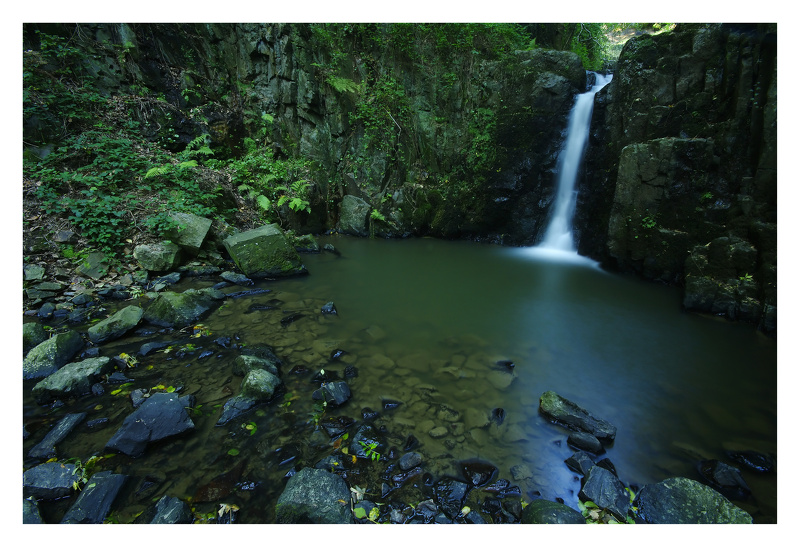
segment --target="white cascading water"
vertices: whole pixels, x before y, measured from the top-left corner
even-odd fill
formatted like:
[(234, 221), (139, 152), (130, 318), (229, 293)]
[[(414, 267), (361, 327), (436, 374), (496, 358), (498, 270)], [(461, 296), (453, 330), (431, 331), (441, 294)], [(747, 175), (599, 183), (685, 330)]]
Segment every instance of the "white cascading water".
[(588, 91), (578, 96), (569, 116), (566, 139), (559, 158), (556, 199), (544, 237), (538, 246), (539, 248), (570, 253), (576, 253), (573, 237), (572, 224), (576, 201), (575, 184), (588, 139), (595, 94), (611, 81), (612, 75), (595, 74), (595, 85)]

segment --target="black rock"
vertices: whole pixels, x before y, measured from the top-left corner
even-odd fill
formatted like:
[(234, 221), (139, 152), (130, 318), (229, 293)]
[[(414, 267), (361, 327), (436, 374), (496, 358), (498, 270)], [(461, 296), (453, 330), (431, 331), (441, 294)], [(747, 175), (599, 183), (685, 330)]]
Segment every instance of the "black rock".
[(110, 420), (106, 417), (102, 417), (86, 422), (86, 427), (93, 430), (100, 429), (107, 426)]
[(630, 506), (630, 498), (623, 485), (616, 476), (608, 470), (598, 466), (594, 466), (590, 469), (579, 495), (580, 500), (590, 500), (602, 509), (607, 509), (619, 522), (626, 522), (627, 517)]
[(306, 316), (301, 313), (292, 313), (286, 316), (287, 317), (282, 318), (280, 322), (281, 326), (286, 327), (292, 323)]
[(347, 352), (343, 350), (339, 349), (336, 349), (331, 352), (330, 356), (330, 360), (337, 360), (347, 354)]
[(329, 404), (335, 406), (339, 406), (345, 403), (352, 395), (348, 385), (343, 381), (336, 381), (332, 382), (323, 383), (320, 388), (312, 393), (312, 398), (315, 400), (324, 400)]
[(730, 499), (736, 499), (741, 500), (745, 499), (750, 495), (751, 491), (749, 487), (744, 480), (739, 469), (717, 460), (706, 460), (699, 463), (698, 470), (706, 483)]
[(390, 399), (383, 399), (382, 404), (384, 410), (392, 410), (397, 408), (403, 404), (402, 402)]
[(95, 396), (100, 396), (104, 394), (105, 390), (102, 384), (100, 383), (96, 383), (91, 386), (91, 394)]
[(587, 452), (581, 451), (577, 451), (565, 461), (566, 465), (575, 472), (585, 476), (591, 467), (595, 464), (591, 457)]
[(418, 467), (413, 467), (405, 471), (392, 475), (392, 480), (397, 487), (399, 487), (410, 480), (421, 476), (423, 472), (422, 468)]
[(567, 441), (568, 446), (580, 450), (584, 450), (596, 454), (602, 453), (605, 450), (599, 440), (593, 435), (579, 431), (569, 434)]
[(592, 434), (605, 444), (610, 444), (616, 436), (616, 427), (606, 421), (596, 418), (583, 408), (551, 391), (546, 391), (540, 398), (539, 412), (554, 423), (576, 431), (581, 431)]
[(337, 256), (341, 256), (341, 254), (333, 245), (328, 243), (328, 244), (323, 245), (323, 250), (324, 250), (333, 254)]
[(603, 468), (608, 470), (616, 476), (618, 476), (617, 470), (611, 461), (607, 458), (602, 458), (604, 459), (599, 460), (596, 465)]
[(41, 464), (25, 471), (23, 475), (23, 495), (33, 497), (39, 500), (50, 500), (62, 498), (68, 496), (72, 493), (77, 470), (75, 464), (65, 464), (55, 461)]
[(375, 446), (372, 450), (378, 453), (382, 453), (386, 449), (386, 444), (383, 438), (375, 430), (370, 424), (362, 424), (351, 438), (349, 449), (349, 453), (359, 458), (370, 459), (370, 456), (367, 455), (365, 445), (368, 447), (374, 444)]
[(505, 413), (504, 409), (500, 408), (496, 408), (491, 411), (490, 421), (498, 426), (502, 424), (505, 418)]
[(468, 460), (459, 463), (459, 468), (467, 483), (474, 487), (480, 487), (489, 483), (497, 475), (497, 468), (490, 463), (478, 460)]
[(149, 342), (142, 345), (139, 350), (139, 355), (146, 356), (153, 352), (171, 345), (166, 342)]
[(127, 475), (115, 474), (110, 471), (103, 471), (92, 475), (76, 500), (61, 520), (61, 524), (101, 524), (108, 514), (114, 500), (127, 479)]
[(336, 438), (345, 433), (347, 429), (355, 423), (355, 419), (345, 416), (327, 416), (320, 421), (320, 424), (325, 430), (331, 438)]
[(751, 471), (759, 473), (770, 473), (775, 472), (776, 464), (774, 457), (753, 451), (728, 451), (727, 456), (733, 461), (741, 465)]
[(402, 456), (398, 462), (398, 467), (403, 471), (408, 471), (413, 468), (419, 466), (422, 462), (422, 457), (419, 453), (415, 452), (408, 452)]
[(39, 510), (38, 503), (35, 498), (23, 498), (23, 515), (22, 524), (44, 524), (44, 520), (42, 518)]
[(409, 435), (404, 444), (403, 449), (405, 452), (412, 450), (418, 446), (419, 442), (417, 438), (413, 435)]
[(122, 384), (132, 381), (125, 376), (123, 372), (117, 371), (108, 376), (107, 383), (114, 385), (118, 384)]
[(190, 524), (193, 520), (193, 515), (188, 505), (178, 498), (171, 497), (164, 495), (157, 503), (155, 507), (155, 515), (150, 522), (152, 524)]
[(350, 365), (352, 366), (347, 366), (344, 371), (344, 374), (345, 378), (353, 378), (358, 377), (358, 369), (354, 366)]
[(452, 478), (446, 477), (436, 482), (433, 486), (433, 490), (437, 504), (448, 518), (452, 519), (460, 515), (465, 500), (470, 487), (467, 483)]
[(333, 302), (329, 302), (324, 305), (323, 305), (321, 309), (321, 313), (327, 315), (338, 315), (337, 309), (336, 308)]
[(375, 411), (368, 407), (364, 407), (363, 409), (362, 407), (362, 419), (366, 421), (371, 420), (379, 416), (379, 412)]
[(231, 337), (223, 336), (215, 339), (213, 342), (217, 345), (223, 348), (229, 348), (231, 345), (232, 341)]
[(495, 363), (496, 367), (505, 370), (513, 370), (515, 366), (515, 362), (508, 360), (500, 360)]

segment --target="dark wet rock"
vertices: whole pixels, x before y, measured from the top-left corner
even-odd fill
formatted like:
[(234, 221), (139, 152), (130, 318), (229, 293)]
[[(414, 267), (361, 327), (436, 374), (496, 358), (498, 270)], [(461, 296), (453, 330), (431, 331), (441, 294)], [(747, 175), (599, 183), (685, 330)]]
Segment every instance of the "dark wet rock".
[(245, 413), (257, 405), (271, 400), (283, 384), (279, 377), (267, 370), (255, 368), (246, 373), (241, 385), (239, 394), (227, 400), (223, 406), (222, 413), (216, 425), (223, 425)]
[(168, 215), (177, 225), (169, 230), (165, 235), (173, 242), (178, 245), (190, 255), (196, 255), (199, 251), (212, 225), (212, 220), (207, 218), (189, 213), (179, 212), (172, 212)]
[(618, 476), (617, 470), (611, 461), (607, 458), (604, 458), (596, 462), (596, 465), (605, 469), (609, 471), (616, 476)]
[(481, 506), (481, 510), (485, 513), (491, 516), (492, 519), (495, 524), (508, 523), (512, 523), (517, 521), (514, 515), (507, 511), (503, 504), (501, 499), (489, 498), (484, 500), (483, 504)]
[(245, 275), (252, 278), (275, 277), (282, 277), (308, 273), (299, 255), (278, 225), (274, 224), (269, 224), (262, 227), (236, 234), (225, 239), (222, 243), (238, 268)]
[(86, 427), (93, 430), (97, 430), (101, 429), (105, 427), (109, 424), (110, 420), (106, 417), (94, 419), (86, 422)]
[(240, 376), (245, 376), (250, 370), (265, 370), (276, 376), (279, 374), (278, 367), (279, 360), (275, 356), (275, 360), (263, 358), (251, 355), (238, 355), (234, 361), (233, 366), (233, 373)]
[(751, 471), (758, 473), (770, 473), (775, 472), (776, 464), (774, 457), (753, 451), (728, 451), (727, 456), (733, 461)]
[(228, 293), (224, 293), (226, 298), (237, 298), (254, 296), (271, 292), (271, 289), (259, 288), (254, 289), (232, 292)]
[(158, 295), (144, 312), (144, 319), (152, 324), (165, 327), (182, 327), (187, 326), (200, 320), (219, 304), (224, 297), (221, 292), (210, 289), (189, 289), (181, 293), (165, 292)]
[(717, 460), (704, 460), (699, 463), (698, 470), (704, 482), (730, 499), (743, 500), (750, 496), (751, 490), (744, 480), (739, 469)]
[(509, 371), (514, 369), (515, 365), (514, 361), (508, 360), (500, 360), (495, 363), (496, 367), (502, 370), (507, 370)]
[(91, 342), (95, 344), (101, 344), (105, 342), (119, 338), (137, 325), (145, 312), (139, 306), (127, 306), (106, 319), (90, 327), (87, 332)]
[(567, 443), (571, 448), (583, 450), (596, 454), (604, 453), (604, 448), (598, 439), (594, 435), (580, 431), (577, 431), (572, 433), (568, 436)]
[(408, 452), (401, 457), (398, 462), (398, 466), (401, 471), (408, 471), (414, 468), (419, 466), (422, 462), (422, 457), (420, 453), (414, 452)]
[(475, 510), (471, 510), (463, 517), (465, 522), (468, 524), (487, 524), (487, 522), (484, 518), (480, 513), (480, 512)]
[(505, 418), (506, 414), (504, 408), (496, 408), (491, 411), (490, 418), (490, 422), (498, 426), (502, 424)]
[(38, 503), (35, 498), (23, 498), (23, 515), (22, 524), (44, 524), (44, 520), (42, 518), (39, 510)]
[(638, 509), (637, 521), (653, 524), (725, 524), (752, 523), (752, 517), (746, 512), (736, 506), (712, 488), (690, 479), (678, 477), (664, 480), (656, 484), (646, 485), (639, 492), (634, 502)]
[(581, 451), (577, 451), (565, 461), (566, 465), (572, 470), (584, 476), (588, 474), (590, 468), (595, 465), (595, 464), (591, 457), (587, 452)]
[(347, 355), (347, 352), (343, 350), (339, 349), (336, 349), (331, 352), (329, 359), (332, 360), (338, 360), (342, 358), (343, 356)]
[(499, 479), (492, 484), (487, 486), (482, 489), (485, 492), (494, 494), (498, 498), (512, 497), (521, 496), (521, 489), (516, 485), (512, 485), (507, 479)]
[(142, 388), (133, 390), (130, 394), (130, 397), (133, 408), (136, 409), (140, 407), (145, 400), (147, 400), (148, 394), (148, 390)]
[(323, 250), (327, 252), (329, 252), (337, 256), (341, 256), (341, 254), (332, 244), (328, 243), (323, 245)]
[(101, 524), (108, 514), (112, 504), (127, 479), (127, 475), (115, 474), (110, 471), (102, 471), (91, 476), (75, 502), (61, 520), (61, 524)]
[(608, 510), (620, 522), (626, 521), (630, 504), (630, 498), (624, 486), (616, 476), (606, 469), (595, 466), (590, 469), (579, 495), (580, 499), (593, 501), (598, 507)]
[(415, 449), (419, 444), (419, 440), (413, 435), (409, 435), (406, 440), (403, 447), (403, 451), (409, 451)]
[(47, 433), (43, 439), (28, 452), (29, 457), (46, 460), (57, 456), (56, 445), (65, 439), (69, 434), (85, 417), (86, 412), (79, 413), (67, 414)]
[(23, 473), (23, 495), (27, 497), (31, 496), (38, 500), (50, 500), (62, 498), (70, 495), (73, 491), (73, 485), (76, 479), (76, 466), (72, 464), (61, 463), (56, 461), (41, 464), (29, 469)]
[(331, 382), (339, 380), (339, 375), (336, 371), (328, 369), (326, 370), (324, 369), (314, 374), (311, 379), (312, 382), (322, 384), (322, 383)]
[(493, 465), (487, 462), (476, 460), (464, 461), (459, 463), (459, 468), (467, 483), (474, 487), (480, 487), (489, 483), (497, 475), (497, 468)]
[(383, 439), (370, 424), (362, 424), (351, 438), (349, 449), (349, 453), (357, 457), (367, 459), (371, 458), (366, 453), (365, 445), (369, 446), (375, 443), (374, 451), (380, 453), (385, 450), (386, 445)]
[(198, 361), (200, 359), (205, 359), (214, 355), (215, 353), (214, 351), (210, 350), (204, 350), (206, 351), (202, 351), (198, 357)]
[(363, 510), (365, 516), (362, 518), (358, 518), (357, 522), (363, 523), (364, 522), (368, 522), (368, 517), (371, 513), (373, 509), (378, 507), (376, 504), (368, 500), (362, 500), (353, 505), (353, 511), (354, 515), (361, 512)]
[(369, 421), (374, 419), (379, 416), (379, 412), (375, 411), (368, 407), (364, 407), (361, 412), (362, 414), (362, 419), (365, 421)]
[[(42, 319), (48, 319), (52, 317), (56, 309), (55, 304), (51, 302), (45, 302), (39, 309), (36, 315)], [(26, 292), (29, 299), (38, 298), (50, 298), (56, 295), (53, 293), (28, 289)]]
[(246, 347), (241, 350), (241, 354), (247, 356), (253, 356), (268, 361), (279, 369), (282, 367), (282, 360), (276, 356), (272, 348), (265, 344), (254, 344), (254, 345)]
[(132, 457), (137, 457), (143, 454), (148, 444), (183, 434), (194, 429), (194, 424), (188, 414), (186, 409), (194, 406), (194, 397), (190, 395), (180, 397), (175, 393), (163, 393), (159, 392), (153, 394), (142, 403), (140, 407), (127, 416), (118, 430), (105, 446), (106, 450), (122, 453)]
[(393, 410), (397, 408), (403, 404), (402, 402), (396, 400), (383, 398), (382, 402), (382, 406), (384, 410)]
[(94, 383), (91, 388), (91, 394), (94, 396), (100, 396), (104, 394), (105, 393), (105, 389), (102, 384), (98, 382), (99, 383)]
[(433, 490), (437, 504), (446, 515), (452, 519), (459, 515), (471, 485), (449, 477), (445, 477), (436, 482), (433, 486)]
[(224, 348), (228, 348), (232, 345), (232, 341), (231, 337), (224, 336), (222, 337), (215, 338), (213, 342), (220, 347)]
[(306, 316), (302, 313), (291, 313), (282, 318), (280, 322), (281, 326), (285, 327)]
[(227, 271), (220, 274), (221, 278), (231, 283), (242, 286), (249, 286), (253, 284), (253, 280), (240, 273)]
[(418, 517), (418, 521), (424, 523), (431, 523), (435, 517), (439, 513), (439, 509), (434, 501), (430, 499), (418, 503), (415, 509), (415, 516)]
[(193, 515), (188, 505), (183, 501), (177, 498), (164, 495), (156, 504), (155, 509), (155, 516), (150, 520), (150, 524), (188, 524), (193, 522)]
[(535, 499), (522, 510), (521, 523), (526, 524), (585, 524), (586, 522), (582, 514), (576, 510), (563, 504), (552, 501), (541, 499)]
[(39, 344), (30, 350), (23, 360), (23, 379), (27, 380), (44, 378), (53, 373), (70, 361), (80, 350), (84, 346), (84, 341), (78, 333), (72, 330), (57, 334)]
[(613, 442), (616, 434), (616, 427), (605, 421), (594, 417), (587, 411), (552, 391), (546, 391), (540, 398), (539, 410), (545, 417), (557, 424), (572, 430), (587, 432), (598, 438), (602, 443), (607, 444)]
[(114, 365), (109, 357), (98, 357), (70, 363), (64, 366), (35, 385), (32, 391), (32, 395), (39, 404), (46, 404), (56, 399), (66, 397), (77, 397), (89, 394), (94, 383), (103, 375), (113, 370)]
[(163, 290), (167, 287), (176, 283), (181, 279), (181, 272), (172, 272), (168, 274), (157, 278), (152, 280), (151, 282), (147, 284), (147, 288), (152, 291), (159, 292)]
[(258, 404), (255, 400), (237, 395), (228, 399), (223, 406), (221, 415), (216, 424), (217, 426), (221, 426), (246, 413)]
[(343, 381), (336, 381), (332, 382), (328, 382), (321, 385), (320, 389), (316, 390), (312, 393), (312, 398), (315, 400), (324, 400), (329, 404), (335, 406), (340, 406), (349, 400), (352, 395), (348, 385)]
[(355, 420), (347, 416), (325, 416), (320, 422), (320, 424), (329, 436), (331, 438), (336, 438), (344, 434), (348, 428), (352, 426), (355, 422)]
[(367, 217), (372, 209), (370, 205), (360, 197), (348, 194), (344, 196), (341, 202), (341, 208), (339, 218), (339, 230), (345, 234), (359, 236), (365, 236), (369, 235), (367, 227)]
[(46, 341), (50, 337), (42, 324), (35, 322), (23, 323), (23, 355), (25, 355), (34, 347)]
[(124, 373), (120, 371), (118, 371), (108, 375), (107, 382), (112, 385), (123, 384), (132, 381), (127, 377), (126, 377)]
[(181, 256), (181, 250), (179, 246), (171, 242), (162, 242), (158, 243), (143, 245), (139, 245), (134, 248), (133, 256), (145, 270), (153, 272), (169, 271), (175, 269), (180, 264)]
[(333, 454), (327, 456), (315, 464), (315, 469), (321, 469), (333, 472), (337, 470), (343, 469), (343, 459), (342, 455), (338, 454)]
[(321, 311), (322, 314), (329, 315), (338, 315), (337, 309), (336, 308), (333, 302), (327, 302), (326, 304), (322, 306)]
[(276, 522), (281, 523), (304, 523), (327, 524), (352, 523), (353, 519), (349, 504), (339, 500), (350, 500), (350, 491), (344, 480), (339, 476), (322, 469), (304, 468), (289, 479), (283, 492), (277, 500), (276, 509)]
[(350, 378), (354, 378), (358, 377), (358, 370), (355, 366), (351, 365), (350, 365), (346, 367), (345, 368), (344, 373), (344, 377), (349, 379)]

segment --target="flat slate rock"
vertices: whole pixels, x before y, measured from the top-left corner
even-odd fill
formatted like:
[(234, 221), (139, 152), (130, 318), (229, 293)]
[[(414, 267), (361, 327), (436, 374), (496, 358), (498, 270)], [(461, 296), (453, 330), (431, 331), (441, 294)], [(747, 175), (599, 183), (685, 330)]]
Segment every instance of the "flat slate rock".
[(38, 500), (52, 500), (69, 496), (73, 491), (73, 485), (76, 479), (76, 465), (57, 462), (44, 463), (29, 469), (23, 473), (23, 495), (27, 497), (31, 496)]
[(712, 488), (690, 479), (678, 477), (667, 479), (656, 484), (646, 485), (640, 490), (634, 503), (638, 507), (637, 521), (653, 524), (727, 524), (752, 523), (752, 517)]
[(106, 449), (133, 457), (141, 456), (149, 443), (179, 435), (194, 429), (194, 425), (185, 408), (194, 407), (194, 397), (190, 395), (180, 397), (175, 393), (155, 393), (143, 402), (140, 407), (125, 418), (122, 425), (106, 445)]
[(45, 460), (57, 456), (56, 449), (56, 445), (62, 441), (85, 417), (86, 412), (78, 413), (68, 414), (61, 419), (45, 436), (42, 440), (29, 451), (28, 456), (34, 458)]
[(155, 515), (150, 522), (152, 524), (188, 524), (193, 522), (193, 515), (188, 505), (183, 501), (177, 498), (164, 495), (157, 503), (155, 507)]
[(71, 360), (81, 349), (85, 345), (82, 337), (76, 332), (71, 330), (66, 332), (57, 334), (32, 348), (25, 357), (23, 361), (23, 380), (44, 378), (55, 372)]
[(540, 398), (539, 410), (546, 418), (559, 425), (575, 431), (581, 431), (592, 434), (604, 444), (612, 443), (616, 435), (616, 427), (604, 420), (596, 418), (583, 408), (551, 391), (546, 391)]
[(79, 361), (69, 363), (36, 384), (32, 390), (32, 396), (40, 404), (46, 404), (57, 398), (66, 397), (79, 397), (91, 393), (92, 386), (100, 376), (109, 372), (116, 366), (109, 357), (95, 357)]
[(609, 510), (619, 522), (626, 522), (630, 505), (630, 497), (621, 481), (610, 471), (597, 465), (590, 469), (579, 495), (580, 499), (593, 501), (598, 507)]
[(127, 475), (115, 474), (110, 471), (102, 471), (91, 476), (83, 488), (77, 499), (61, 520), (61, 524), (101, 524), (109, 512), (113, 502), (127, 479)]

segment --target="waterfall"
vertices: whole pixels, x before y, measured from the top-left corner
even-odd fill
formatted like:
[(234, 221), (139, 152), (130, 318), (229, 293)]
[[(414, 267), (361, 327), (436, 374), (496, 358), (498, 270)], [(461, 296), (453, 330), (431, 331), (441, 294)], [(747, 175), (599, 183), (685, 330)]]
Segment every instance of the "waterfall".
[(572, 226), (577, 194), (575, 188), (576, 180), (585, 150), (589, 132), (595, 94), (611, 81), (612, 76), (594, 73), (594, 84), (590, 90), (578, 96), (570, 113), (566, 137), (563, 147), (559, 155), (556, 199), (552, 209), (550, 221), (539, 247), (541, 248), (576, 253), (573, 237)]

